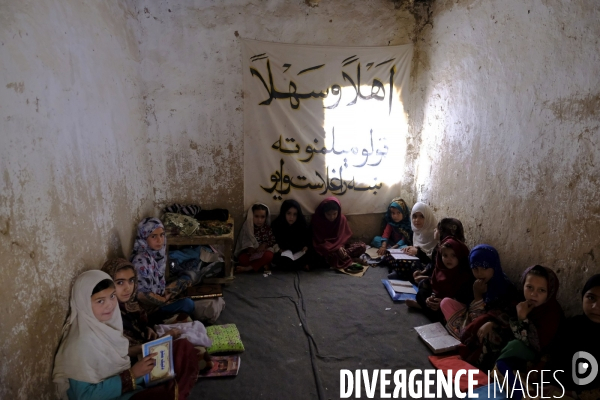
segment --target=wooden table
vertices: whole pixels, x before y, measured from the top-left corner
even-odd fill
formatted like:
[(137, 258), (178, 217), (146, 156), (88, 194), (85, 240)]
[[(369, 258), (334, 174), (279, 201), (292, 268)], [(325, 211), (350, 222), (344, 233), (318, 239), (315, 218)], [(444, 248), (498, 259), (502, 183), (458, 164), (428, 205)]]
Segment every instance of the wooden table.
[(225, 269), (224, 278), (212, 278), (204, 279), (203, 282), (208, 283), (216, 283), (225, 284), (230, 283), (234, 278), (232, 264), (232, 256), (234, 241), (234, 221), (231, 216), (226, 222), (232, 226), (230, 234), (216, 236), (212, 235), (202, 236), (193, 236), (167, 235), (167, 246), (172, 245), (195, 245), (193, 246), (204, 245), (219, 244), (223, 245), (224, 251), (224, 259)]

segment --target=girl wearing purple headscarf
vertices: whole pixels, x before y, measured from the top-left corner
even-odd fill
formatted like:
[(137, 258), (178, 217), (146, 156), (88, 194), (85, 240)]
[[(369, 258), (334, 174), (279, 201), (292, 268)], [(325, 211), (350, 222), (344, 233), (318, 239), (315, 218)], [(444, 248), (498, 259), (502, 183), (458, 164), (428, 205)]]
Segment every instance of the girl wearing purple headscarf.
[(175, 297), (187, 289), (192, 283), (191, 277), (184, 275), (179, 277), (167, 285), (165, 280), (166, 266), (166, 240), (164, 226), (158, 218), (144, 218), (138, 225), (138, 230), (130, 262), (135, 266), (138, 278), (138, 290), (137, 297), (141, 305), (149, 312), (159, 310), (166, 314), (175, 314), (182, 312), (192, 316), (195, 310), (194, 301), (189, 298), (180, 299), (173, 301)]

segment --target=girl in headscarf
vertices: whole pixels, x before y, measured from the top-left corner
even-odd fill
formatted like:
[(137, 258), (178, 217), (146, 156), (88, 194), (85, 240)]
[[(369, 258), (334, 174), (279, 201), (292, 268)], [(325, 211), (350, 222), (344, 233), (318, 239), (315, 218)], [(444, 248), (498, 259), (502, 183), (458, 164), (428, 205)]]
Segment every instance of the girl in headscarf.
[(507, 303), (514, 298), (515, 291), (513, 286), (502, 270), (498, 253), (494, 247), (485, 244), (481, 244), (474, 247), (470, 252), (469, 259), (471, 270), (475, 278), (472, 289), (473, 295), (473, 300), (468, 306), (449, 297), (441, 301), (441, 309), (447, 322), (447, 328), (452, 335), (459, 339), (471, 322), (488, 311), (504, 308)]
[(438, 242), (434, 237), (434, 231), (437, 225), (437, 221), (430, 207), (426, 204), (418, 201), (413, 207), (411, 213), (411, 227), (413, 232), (412, 245), (403, 249), (407, 254), (418, 257), (422, 265), (426, 265), (430, 263), (432, 259), (432, 253)]
[(256, 203), (248, 210), (247, 217), (241, 230), (236, 245), (235, 254), (238, 258), (240, 265), (236, 268), (236, 272), (260, 271), (263, 267), (265, 271), (270, 271), (270, 264), (274, 255), (274, 246), (276, 242), (270, 226), (270, 214), (267, 206), (260, 203)]
[(293, 200), (285, 200), (281, 206), (279, 215), (273, 222), (271, 226), (278, 246), (282, 253), (288, 251), (294, 254), (301, 252), (305, 253), (299, 258), (294, 260), (278, 253), (275, 257), (275, 265), (279, 268), (287, 269), (292, 268), (296, 269), (301, 268), (308, 270), (308, 255), (306, 254), (310, 241), (310, 237), (307, 223), (302, 211), (301, 207), (297, 201)]
[[(555, 375), (558, 381), (566, 390), (572, 392), (567, 394), (574, 398), (578, 398), (583, 400), (600, 398), (600, 373), (596, 374), (595, 378), (589, 379), (583, 376), (579, 379), (587, 379), (577, 385), (572, 379), (573, 373), (579, 374), (572, 369), (580, 364), (572, 362), (574, 355), (579, 352), (586, 352), (600, 363), (600, 274), (596, 274), (587, 281), (582, 290), (582, 302), (583, 314), (568, 318), (562, 325), (556, 342), (561, 344), (552, 352), (550, 369), (554, 371), (563, 370)], [(586, 377), (592, 376), (590, 371)], [(559, 388), (558, 393), (562, 393)]]
[[(142, 344), (155, 339), (159, 337), (149, 324), (145, 311), (139, 307), (136, 297), (137, 278), (134, 266), (124, 258), (110, 259), (102, 266), (102, 271), (107, 273), (114, 280), (118, 305), (123, 323), (123, 335), (129, 340), (129, 349), (128, 353), (130, 357), (136, 357), (142, 353)], [(174, 367), (180, 398), (186, 398), (193, 387), (199, 373), (199, 353), (189, 341), (183, 338), (180, 339), (181, 333), (179, 329), (172, 328), (164, 333), (161, 337), (169, 335), (173, 337)]]
[(122, 333), (122, 322), (117, 302), (114, 283), (106, 273), (96, 270), (85, 272), (78, 276), (73, 286), (70, 301), (70, 312), (64, 326), (61, 340), (55, 359), (52, 377), (57, 386), (62, 398), (82, 400), (95, 398), (126, 400), (139, 392), (139, 399), (145, 398), (140, 391), (144, 376), (154, 368), (156, 353), (151, 354), (132, 366), (128, 354), (129, 343)]
[(556, 335), (564, 315), (561, 307), (557, 300), (559, 285), (558, 277), (552, 269), (539, 265), (535, 265), (526, 269), (522, 276), (523, 300), (516, 307), (516, 316), (511, 319), (510, 324), (515, 337), (521, 344), (525, 345), (535, 353), (540, 354), (548, 349)]
[(446, 239), (446, 237), (451, 236), (465, 244), (464, 229), (461, 221), (455, 218), (444, 218), (439, 221), (437, 227), (434, 231), (434, 238), (438, 243), (432, 252), (431, 259), (433, 261), (428, 264), (421, 266), (424, 267), (413, 271), (413, 278), (416, 284), (418, 284), (423, 280), (431, 276), (435, 262), (440, 243)]
[(328, 197), (321, 202), (317, 208), (311, 220), (311, 224), (313, 239), (313, 246), (316, 253), (325, 259), (326, 263), (332, 268), (337, 269), (345, 269), (353, 263), (353, 257), (359, 257), (366, 249), (364, 243), (349, 245), (349, 241), (352, 236), (352, 232), (345, 216), (342, 214), (341, 205), (338, 199), (334, 197)]
[(435, 266), (431, 277), (422, 281), (419, 285), (419, 291), (417, 292), (416, 301), (407, 299), (406, 304), (410, 307), (422, 309), (426, 315), (435, 320), (441, 319), (443, 316), (440, 309), (440, 302), (445, 298), (456, 298), (459, 302), (468, 303), (472, 300), (472, 290), (473, 276), (470, 270), (468, 258), (469, 254), (469, 250), (465, 244), (457, 240), (453, 237), (449, 236), (441, 243), (439, 252), (437, 254)]
[(138, 278), (138, 289), (137, 297), (142, 306), (149, 312), (160, 310), (164, 316), (175, 314), (182, 312), (192, 316), (195, 310), (194, 301), (188, 298), (184, 298), (173, 301), (176, 297), (187, 289), (193, 283), (189, 276), (183, 275), (178, 277), (167, 285), (165, 278), (166, 270), (166, 240), (164, 226), (159, 219), (150, 217), (142, 220), (138, 225), (137, 235), (130, 260), (135, 267)]
[(514, 337), (501, 351), (496, 362), (496, 368), (508, 381), (511, 386), (515, 382), (510, 392), (520, 394), (523, 389), (518, 377), (513, 371), (519, 371), (523, 377), (531, 370), (537, 370), (546, 369), (543, 363), (557, 335), (559, 327), (564, 318), (562, 309), (556, 298), (559, 287), (558, 278), (552, 269), (539, 265), (535, 265), (526, 269), (522, 276), (521, 281), (523, 292), (522, 301), (517, 304), (509, 321), (509, 325)]
[(376, 236), (372, 241), (371, 246), (379, 248), (378, 253), (379, 257), (385, 255), (388, 248), (404, 248), (412, 244), (412, 232), (410, 220), (410, 210), (403, 199), (399, 198), (392, 200), (384, 217), (385, 227), (382, 236)]

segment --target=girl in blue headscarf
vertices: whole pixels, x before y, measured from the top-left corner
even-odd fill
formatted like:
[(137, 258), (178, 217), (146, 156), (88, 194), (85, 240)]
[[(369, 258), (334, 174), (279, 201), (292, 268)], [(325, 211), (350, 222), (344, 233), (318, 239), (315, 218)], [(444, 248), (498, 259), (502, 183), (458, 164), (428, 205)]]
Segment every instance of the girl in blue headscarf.
[(382, 256), (386, 254), (387, 249), (392, 248), (403, 248), (412, 245), (412, 232), (410, 220), (410, 210), (403, 199), (397, 198), (391, 202), (384, 217), (385, 227), (383, 234), (374, 238), (371, 244), (372, 247), (379, 248), (378, 255)]
[(444, 299), (440, 306), (448, 323), (447, 329), (459, 340), (464, 329), (474, 320), (488, 311), (500, 308), (510, 299), (509, 292), (515, 292), (514, 288), (508, 278), (502, 270), (498, 253), (494, 247), (484, 244), (479, 244), (472, 249), (469, 256), (470, 267), (476, 280), (473, 284), (473, 300), (468, 306), (450, 298)]

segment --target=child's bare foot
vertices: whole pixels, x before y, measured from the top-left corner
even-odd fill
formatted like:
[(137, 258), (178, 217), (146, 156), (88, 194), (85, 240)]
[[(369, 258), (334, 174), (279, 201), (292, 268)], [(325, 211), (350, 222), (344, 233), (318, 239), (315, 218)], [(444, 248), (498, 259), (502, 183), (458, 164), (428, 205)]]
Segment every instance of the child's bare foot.
[(414, 300), (410, 299), (407, 299), (405, 302), (408, 307), (418, 309), (422, 309), (420, 305)]
[(254, 269), (250, 266), (237, 266), (235, 270), (236, 273), (240, 273), (252, 271)]

